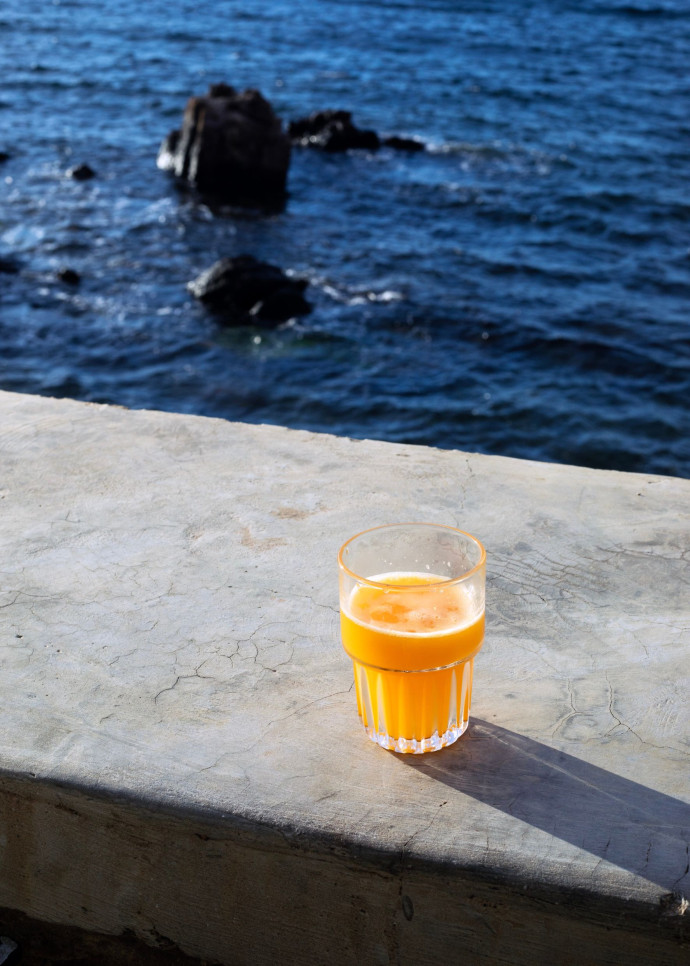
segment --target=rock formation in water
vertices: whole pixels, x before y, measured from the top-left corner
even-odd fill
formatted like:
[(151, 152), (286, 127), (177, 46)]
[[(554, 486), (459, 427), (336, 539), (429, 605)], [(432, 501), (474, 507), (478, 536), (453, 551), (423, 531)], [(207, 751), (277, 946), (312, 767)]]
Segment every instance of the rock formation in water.
[(405, 137), (396, 135), (392, 135), (383, 139), (381, 143), (396, 150), (412, 152), (418, 152), (426, 150), (425, 145), (422, 141), (413, 138)]
[(312, 310), (303, 294), (308, 282), (287, 276), (280, 268), (260, 261), (250, 255), (241, 255), (236, 257), (222, 259), (188, 284), (187, 288), (193, 295), (212, 310), (224, 325), (244, 325), (258, 322), (276, 324), (299, 315), (304, 315)]
[(57, 271), (57, 278), (63, 283), (70, 286), (78, 286), (81, 281), (81, 276), (76, 270), (66, 267)]
[(82, 163), (67, 170), (67, 176), (79, 181), (88, 180), (95, 177), (95, 172), (87, 163)]
[(293, 142), (305, 146), (317, 147), (330, 152), (345, 151), (354, 148), (361, 148), (375, 150), (380, 147), (380, 138), (374, 131), (358, 129), (352, 122), (351, 112), (342, 110), (325, 110), (316, 112), (305, 118), (291, 122), (288, 128), (288, 133)]
[(272, 107), (257, 90), (238, 91), (226, 84), (212, 85), (207, 95), (189, 99), (185, 110), (181, 129), (170, 133), (161, 146), (158, 157), (158, 168), (170, 171), (202, 192), (220, 200), (241, 204), (274, 203), (285, 195), (290, 157), (290, 141)]
[(314, 147), (330, 152), (337, 152), (358, 149), (376, 150), (383, 145), (399, 150), (414, 151), (424, 150), (424, 144), (414, 139), (394, 135), (382, 139), (374, 130), (365, 130), (357, 128), (352, 121), (351, 112), (343, 110), (322, 110), (314, 113), (305, 118), (293, 121), (289, 124), (288, 133), (293, 143), (301, 146)]
[(19, 273), (21, 268), (21, 262), (12, 255), (4, 255), (0, 252), (0, 274), (9, 274), (13, 275)]

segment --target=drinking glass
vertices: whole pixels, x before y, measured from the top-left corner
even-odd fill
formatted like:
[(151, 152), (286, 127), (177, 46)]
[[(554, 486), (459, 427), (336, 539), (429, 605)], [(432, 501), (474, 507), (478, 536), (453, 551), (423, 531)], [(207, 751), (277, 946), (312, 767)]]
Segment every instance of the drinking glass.
[(355, 535), (342, 546), (338, 555), (342, 644), (353, 663), (358, 710), (368, 737), (384, 748), (403, 753), (433, 752), (455, 742), (468, 727), (474, 658), (483, 644), (485, 617), (485, 549), (472, 535), (452, 527), (434, 524), (412, 523), (380, 526)]

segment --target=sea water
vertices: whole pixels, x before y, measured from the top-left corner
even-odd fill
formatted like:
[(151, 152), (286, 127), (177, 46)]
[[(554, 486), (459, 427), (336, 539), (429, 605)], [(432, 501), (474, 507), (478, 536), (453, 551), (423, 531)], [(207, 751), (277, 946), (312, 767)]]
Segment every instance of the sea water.
[[(0, 1), (0, 150), (10, 156), (0, 163), (0, 388), (452, 448), (600, 467), (690, 476), (690, 170), (687, 61), (690, 50), (690, 10), (686, 0), (431, 0), (272, 0), (199, 6), (189, 0), (103, 3), (97, 0)], [(321, 108), (349, 109), (357, 126), (422, 140), (421, 154), (391, 150), (330, 155), (297, 148), (292, 153), (287, 204), (282, 212), (214, 211), (155, 167), (159, 143), (180, 121), (186, 101), (219, 81), (260, 90), (286, 123)], [(253, 327), (223, 328), (187, 293), (185, 284), (221, 257), (249, 253), (308, 279), (313, 313), (270, 331)], [(96, 171), (91, 181), (75, 181), (65, 173), (83, 161)], [(67, 267), (81, 276), (76, 286), (57, 277)]]

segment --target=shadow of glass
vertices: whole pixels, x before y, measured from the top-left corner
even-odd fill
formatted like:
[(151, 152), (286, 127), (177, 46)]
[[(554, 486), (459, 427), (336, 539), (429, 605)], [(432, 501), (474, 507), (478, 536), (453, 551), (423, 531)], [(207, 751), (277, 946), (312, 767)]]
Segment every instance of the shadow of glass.
[(658, 885), (668, 892), (689, 893), (690, 805), (637, 782), (629, 780), (524, 736), (483, 720), (473, 720), (467, 733), (453, 746), (435, 755), (399, 757), (405, 764), (455, 789)]

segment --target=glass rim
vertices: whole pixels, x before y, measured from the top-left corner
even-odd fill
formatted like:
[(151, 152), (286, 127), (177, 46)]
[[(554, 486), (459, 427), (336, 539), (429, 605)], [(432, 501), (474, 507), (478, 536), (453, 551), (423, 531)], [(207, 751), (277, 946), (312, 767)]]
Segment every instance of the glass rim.
[(391, 524), (383, 524), (368, 528), (355, 534), (343, 543), (338, 553), (338, 566), (347, 574), (354, 579), (375, 587), (395, 589), (396, 585), (390, 584), (357, 574), (343, 562), (343, 553), (351, 543), (366, 534), (381, 530), (392, 529), (400, 527), (437, 529), (449, 531), (464, 536), (480, 549), (480, 558), (478, 563), (464, 573), (456, 577), (443, 578), (432, 583), (410, 584), (404, 585), (404, 589), (422, 587), (426, 588), (452, 584), (466, 580), (473, 575), (485, 565), (486, 559), (486, 551), (484, 546), (478, 539), (468, 532), (449, 525), (423, 522), (403, 522)]

